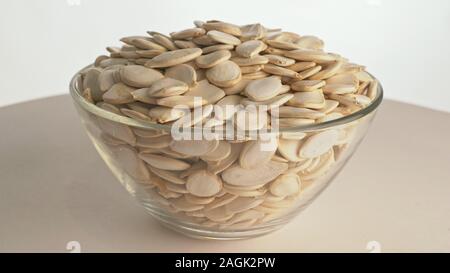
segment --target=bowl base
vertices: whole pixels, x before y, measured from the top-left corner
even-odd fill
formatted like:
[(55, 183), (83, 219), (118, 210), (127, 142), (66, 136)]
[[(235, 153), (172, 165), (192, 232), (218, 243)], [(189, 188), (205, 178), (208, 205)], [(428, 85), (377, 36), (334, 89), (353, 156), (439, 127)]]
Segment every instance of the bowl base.
[(226, 230), (220, 231), (214, 230), (202, 229), (191, 226), (183, 225), (183, 224), (166, 218), (156, 213), (152, 209), (145, 207), (146, 211), (153, 217), (159, 221), (162, 225), (176, 232), (192, 238), (198, 239), (209, 240), (237, 240), (250, 239), (256, 237), (262, 236), (280, 229), (284, 225), (275, 225), (262, 228), (253, 229), (247, 230), (232, 230), (228, 231)]

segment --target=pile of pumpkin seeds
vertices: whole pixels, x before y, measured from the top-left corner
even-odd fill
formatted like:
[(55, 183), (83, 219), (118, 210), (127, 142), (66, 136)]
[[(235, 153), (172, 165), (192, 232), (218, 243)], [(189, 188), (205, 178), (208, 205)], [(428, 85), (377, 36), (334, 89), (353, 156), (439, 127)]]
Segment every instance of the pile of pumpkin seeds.
[[(278, 29), (270, 29), (259, 24), (239, 25), (213, 20), (204, 22), (195, 20), (193, 27), (165, 35), (155, 31), (148, 31), (148, 35), (123, 37), (121, 47), (107, 47), (109, 54), (97, 57), (93, 66), (81, 72), (82, 95), (88, 101), (103, 109), (119, 115), (146, 122), (170, 125), (180, 120), (189, 126), (221, 126), (226, 122), (236, 120), (249, 111), (244, 108), (214, 113), (215, 107), (236, 106), (268, 106), (264, 116), (275, 116), (280, 128), (319, 123), (348, 115), (369, 105), (376, 95), (379, 84), (365, 70), (364, 66), (352, 63), (340, 55), (324, 51), (324, 41), (314, 36), (304, 36)], [(253, 227), (273, 220), (288, 212), (306, 189), (329, 172), (339, 159), (339, 155), (352, 140), (355, 126), (346, 126), (313, 132), (279, 133), (273, 141), (258, 139), (232, 140), (174, 140), (170, 131), (137, 128), (97, 117), (96, 123), (101, 130), (101, 142), (106, 144), (122, 169), (137, 182), (148, 187), (148, 192), (155, 204), (180, 218), (206, 227), (227, 229)], [(204, 113), (198, 118), (192, 119), (189, 114), (196, 106), (196, 98)], [(245, 129), (257, 129), (274, 126), (267, 122), (263, 125), (252, 123), (246, 124)], [(180, 105), (187, 106), (188, 111), (176, 107)]]

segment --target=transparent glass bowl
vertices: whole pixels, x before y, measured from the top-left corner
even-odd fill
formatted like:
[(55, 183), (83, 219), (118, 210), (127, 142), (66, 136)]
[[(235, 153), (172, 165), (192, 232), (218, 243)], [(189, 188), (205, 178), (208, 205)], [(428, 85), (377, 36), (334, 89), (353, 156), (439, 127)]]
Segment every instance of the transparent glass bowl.
[[(79, 90), (81, 76), (79, 71), (73, 78), (70, 84), (70, 92), (77, 110), (91, 140), (99, 153), (113, 173), (129, 193), (137, 199), (147, 212), (169, 228), (192, 237), (218, 239), (238, 239), (259, 236), (281, 228), (305, 208), (321, 193), (344, 166), (357, 148), (367, 131), (383, 96), (382, 86), (378, 85), (377, 95), (369, 106), (344, 117), (326, 122), (282, 129), (275, 136), (295, 148), (296, 136), (305, 134), (302, 143), (312, 136), (326, 132), (338, 133), (338, 137), (327, 152), (313, 158), (296, 159), (288, 149), (282, 156), (278, 150), (277, 155), (273, 160), (287, 164), (289, 169), (284, 173), (296, 173), (300, 178), (299, 185), (288, 183), (274, 188), (273, 181), (256, 187), (241, 187), (223, 182), (221, 191), (210, 197), (200, 197), (190, 194), (183, 183), (189, 173), (177, 171), (167, 171), (162, 174), (155, 174), (144, 161), (139, 158), (138, 154), (146, 149), (145, 141), (155, 145), (154, 140), (163, 138), (153, 138), (162, 135), (171, 136), (170, 126), (132, 119), (125, 116), (104, 110), (85, 100)], [(181, 159), (196, 166), (202, 164), (194, 164), (202, 161), (197, 157)], [(178, 183), (171, 182), (166, 179), (168, 174), (176, 179)], [(163, 155), (178, 157), (178, 154), (168, 154), (166, 148)], [(155, 144), (162, 147), (167, 144)]]

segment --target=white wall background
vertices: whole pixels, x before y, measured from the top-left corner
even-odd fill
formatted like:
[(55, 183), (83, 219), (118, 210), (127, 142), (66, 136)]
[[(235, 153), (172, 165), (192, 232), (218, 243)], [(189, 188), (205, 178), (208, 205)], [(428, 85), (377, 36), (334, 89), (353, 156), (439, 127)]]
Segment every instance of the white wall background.
[(240, 24), (260, 22), (270, 27), (280, 27), (303, 34), (313, 34), (325, 39), (327, 50), (338, 52), (356, 62), (366, 65), (371, 72), (379, 78), (385, 89), (386, 97), (450, 112), (450, 86), (447, 81), (450, 75), (450, 1), (446, 0), (308, 0), (304, 1), (274, 0), (162, 0), (158, 1), (130, 0), (1, 0), (0, 5), (0, 106), (56, 94), (67, 93), (69, 80), (76, 71), (94, 60), (97, 55), (104, 53), (104, 46), (117, 44), (120, 37), (133, 34), (145, 34), (145, 30), (158, 30), (166, 33), (191, 26), (193, 19), (218, 19)]

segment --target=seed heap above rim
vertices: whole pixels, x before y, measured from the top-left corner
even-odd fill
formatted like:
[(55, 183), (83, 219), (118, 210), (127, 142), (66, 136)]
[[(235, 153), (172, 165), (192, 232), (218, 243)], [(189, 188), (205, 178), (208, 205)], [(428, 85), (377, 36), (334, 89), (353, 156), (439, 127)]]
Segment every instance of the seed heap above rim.
[[(102, 101), (115, 105), (123, 105), (131, 109), (121, 116), (133, 118), (140, 127), (149, 122), (169, 125), (184, 115), (177, 113), (167, 119), (167, 114), (160, 110), (156, 111), (150, 108), (172, 107), (183, 104), (193, 107), (192, 89), (206, 81), (220, 90), (215, 102), (204, 100), (203, 105), (218, 103), (232, 95), (242, 95), (240, 105), (267, 105), (269, 110), (273, 107), (294, 107), (319, 113), (325, 113), (326, 117), (312, 118), (313, 114), (308, 117), (312, 122), (305, 122), (294, 117), (287, 120), (280, 116), (281, 130), (300, 127), (311, 128), (324, 128), (335, 120), (342, 123), (354, 117), (361, 116), (372, 110), (366, 108), (375, 108), (381, 100), (380, 88), (377, 81), (360, 65), (354, 64), (337, 54), (324, 51), (324, 42), (318, 38), (310, 35), (303, 36), (290, 32), (284, 32), (279, 29), (269, 29), (257, 24), (240, 26), (215, 20), (205, 22), (195, 21), (195, 27), (179, 31), (166, 35), (153, 31), (148, 31), (149, 36), (131, 36), (122, 38), (123, 47), (106, 47), (110, 54), (99, 56), (92, 67), (82, 70), (80, 82), (81, 94), (86, 100), (95, 104)], [(267, 78), (275, 78), (270, 82), (271, 86), (283, 86), (276, 90), (271, 90), (269, 86), (259, 89), (254, 88), (257, 82)], [(194, 92), (195, 96), (208, 97), (206, 88), (199, 92)], [(135, 113), (136, 105), (140, 105), (141, 113)], [(214, 120), (214, 126), (220, 126), (222, 121)]]

